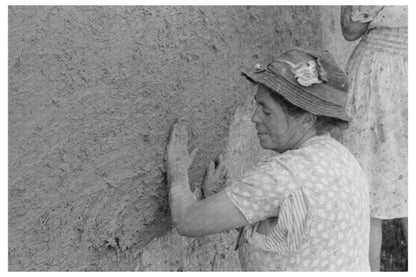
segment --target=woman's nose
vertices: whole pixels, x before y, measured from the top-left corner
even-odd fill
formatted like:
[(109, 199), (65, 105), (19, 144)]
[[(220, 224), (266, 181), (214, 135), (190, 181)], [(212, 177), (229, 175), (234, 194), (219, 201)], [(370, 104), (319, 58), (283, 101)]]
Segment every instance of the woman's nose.
[(258, 114), (258, 106), (255, 110), (254, 114), (252, 115), (251, 120), (253, 123), (260, 123), (260, 120)]

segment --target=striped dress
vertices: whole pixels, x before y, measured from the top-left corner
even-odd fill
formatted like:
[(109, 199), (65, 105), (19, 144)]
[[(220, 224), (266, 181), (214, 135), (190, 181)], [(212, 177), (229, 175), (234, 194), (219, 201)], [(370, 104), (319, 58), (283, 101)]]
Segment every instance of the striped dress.
[(387, 219), (407, 217), (408, 213), (408, 199), (407, 195), (408, 181), (407, 161), (408, 155), (408, 78), (408, 61), (407, 42), (408, 38), (407, 21), (407, 6), (354, 6), (351, 19), (357, 22), (370, 22), (368, 31), (363, 37), (351, 56), (347, 66), (347, 71), (350, 84), (350, 92), (347, 106), (347, 110), (353, 119), (343, 136), (343, 143), (351, 151), (361, 164), (369, 180), (371, 216), (376, 218)]
[(309, 139), (298, 149), (288, 151), (278, 156), (265, 158), (252, 170), (248, 172), (239, 180), (233, 180), (225, 189), (230, 200), (241, 212), (250, 224), (244, 227), (238, 243), (238, 251), (242, 269), (249, 271), (369, 271), (368, 257), (369, 237), (369, 198), (366, 178), (358, 162), (344, 146), (326, 134)]

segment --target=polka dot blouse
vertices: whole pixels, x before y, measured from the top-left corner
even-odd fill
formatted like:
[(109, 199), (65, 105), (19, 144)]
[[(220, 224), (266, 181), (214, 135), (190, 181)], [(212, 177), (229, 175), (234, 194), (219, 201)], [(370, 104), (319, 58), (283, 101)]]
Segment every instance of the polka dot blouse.
[(368, 253), (369, 239), (369, 196), (366, 178), (358, 162), (346, 148), (328, 135), (312, 137), (298, 149), (288, 151), (280, 155), (264, 158), (258, 165), (239, 180), (232, 180), (226, 189), (227, 195), (251, 225), (245, 226), (238, 243), (239, 257), (243, 270), (256, 271), (369, 271)]

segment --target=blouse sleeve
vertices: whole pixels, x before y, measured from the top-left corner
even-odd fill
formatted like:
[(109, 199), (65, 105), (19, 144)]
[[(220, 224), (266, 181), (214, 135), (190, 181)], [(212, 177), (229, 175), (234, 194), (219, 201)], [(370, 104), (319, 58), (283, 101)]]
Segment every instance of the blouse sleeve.
[(288, 171), (283, 165), (276, 161), (259, 164), (257, 167), (246, 174), (239, 180), (235, 180), (231, 181), (230, 185), (226, 187), (226, 193), (231, 202), (240, 210), (250, 224), (253, 224), (264, 219), (278, 215), (278, 209), (283, 199), (289, 195), (291, 190), (297, 187), (295, 182)]
[(370, 23), (369, 28), (383, 27), (396, 28), (404, 27), (408, 26), (408, 6), (385, 6)]
[(309, 231), (310, 227), (309, 212), (309, 203), (306, 196), (301, 189), (297, 189), (296, 191), (284, 200), (281, 206), (278, 223), (269, 234), (264, 237), (264, 242), (260, 245), (264, 250), (276, 252), (283, 256), (288, 251), (296, 251), (302, 244), (306, 235)]

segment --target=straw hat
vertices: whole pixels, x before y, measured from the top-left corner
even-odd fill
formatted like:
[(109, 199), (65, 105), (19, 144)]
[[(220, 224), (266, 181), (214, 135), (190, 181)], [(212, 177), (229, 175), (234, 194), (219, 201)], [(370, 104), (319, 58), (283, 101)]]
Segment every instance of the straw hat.
[(314, 114), (338, 118), (348, 122), (352, 119), (345, 113), (345, 108), (348, 93), (347, 76), (338, 66), (333, 58), (328, 51), (317, 52), (313, 50), (306, 50), (299, 48), (294, 48), (282, 54), (272, 62), (265, 66), (257, 64), (253, 73), (241, 72), (251, 81), (262, 84), (279, 94), (293, 104), (305, 110)]

